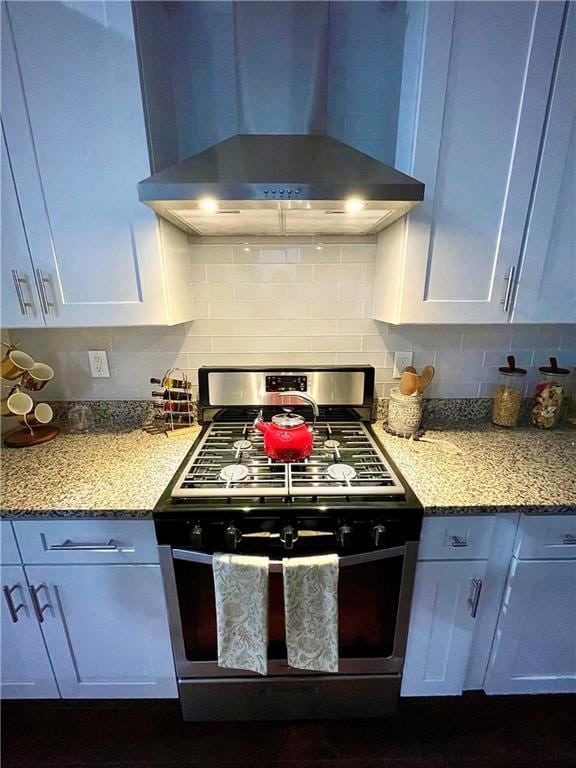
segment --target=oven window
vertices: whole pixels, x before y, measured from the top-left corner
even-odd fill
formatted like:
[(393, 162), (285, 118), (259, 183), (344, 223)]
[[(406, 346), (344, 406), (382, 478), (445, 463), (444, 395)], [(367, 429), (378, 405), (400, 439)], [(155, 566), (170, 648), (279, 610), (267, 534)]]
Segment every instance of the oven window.
[[(339, 658), (385, 658), (392, 655), (401, 580), (403, 557), (395, 558), (342, 568), (339, 574)], [(215, 598), (211, 566), (174, 559), (174, 565), (186, 655), (189, 661), (215, 661), (217, 657)], [(271, 573), (269, 579), (269, 659), (286, 659), (282, 573)]]

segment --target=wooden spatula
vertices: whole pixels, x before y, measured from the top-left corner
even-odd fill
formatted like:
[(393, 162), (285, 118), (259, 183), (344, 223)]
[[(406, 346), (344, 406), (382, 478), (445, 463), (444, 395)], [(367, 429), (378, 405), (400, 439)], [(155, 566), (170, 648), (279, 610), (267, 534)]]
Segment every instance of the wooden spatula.
[(423, 369), (421, 374), (419, 378), (418, 386), (417, 390), (418, 394), (422, 394), (432, 381), (435, 374), (435, 368), (430, 365), (426, 365)]
[(404, 395), (410, 395), (416, 392), (418, 389), (420, 378), (417, 373), (413, 373), (405, 369), (401, 375), (399, 386), (400, 393)]

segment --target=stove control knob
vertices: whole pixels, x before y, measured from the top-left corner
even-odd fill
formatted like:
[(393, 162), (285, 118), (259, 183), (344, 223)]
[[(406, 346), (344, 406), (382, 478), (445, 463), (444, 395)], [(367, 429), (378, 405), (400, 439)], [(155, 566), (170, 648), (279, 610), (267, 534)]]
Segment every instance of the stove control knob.
[(352, 528), (348, 525), (343, 525), (338, 528), (336, 535), (337, 540), (341, 547), (345, 549), (351, 545), (352, 539)]
[(190, 541), (194, 549), (200, 549), (202, 545), (203, 534), (203, 530), (200, 524), (195, 524), (192, 528), (189, 535)]
[(293, 549), (294, 543), (297, 538), (296, 530), (290, 525), (286, 525), (282, 530), (280, 536), (281, 540), (284, 544), (285, 549), (289, 550)]
[(372, 532), (372, 542), (375, 547), (384, 547), (386, 540), (386, 526), (379, 524), (373, 527)]
[(230, 524), (225, 530), (224, 535), (226, 545), (228, 549), (235, 549), (242, 538), (241, 532), (234, 525)]

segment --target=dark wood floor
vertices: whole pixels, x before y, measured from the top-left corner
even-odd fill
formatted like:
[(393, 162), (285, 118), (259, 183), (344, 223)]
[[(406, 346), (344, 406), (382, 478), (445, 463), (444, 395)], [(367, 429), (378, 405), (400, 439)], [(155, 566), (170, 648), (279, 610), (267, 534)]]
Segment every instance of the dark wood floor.
[(385, 720), (322, 721), (267, 723), (183, 723), (175, 701), (51, 702), (4, 702), (2, 712), (2, 768), (238, 768), (243, 765), (258, 768), (487, 768), (576, 768), (576, 696), (488, 697), (475, 692), (459, 698), (402, 700), (398, 714)]

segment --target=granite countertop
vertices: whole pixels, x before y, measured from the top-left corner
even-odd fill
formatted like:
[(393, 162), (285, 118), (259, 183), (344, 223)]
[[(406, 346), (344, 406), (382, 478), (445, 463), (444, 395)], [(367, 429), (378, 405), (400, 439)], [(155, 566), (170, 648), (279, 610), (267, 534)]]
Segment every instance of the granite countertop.
[[(424, 506), (427, 514), (481, 514), (505, 511), (520, 511), (551, 514), (576, 513), (576, 429), (562, 429), (548, 432), (527, 428), (507, 430), (487, 425), (428, 429), (424, 436), (436, 442), (413, 441), (390, 436), (378, 422), (374, 427), (384, 446)], [(62, 434), (50, 443), (26, 449), (2, 449), (1, 515), (7, 518), (67, 517), (71, 518), (100, 517), (147, 518), (195, 438), (196, 432), (169, 437), (133, 429), (102, 429), (88, 435)]]
[(383, 445), (423, 505), (427, 514), (471, 514), (521, 511), (542, 514), (576, 514), (576, 429), (569, 427), (547, 431), (527, 427), (510, 430), (489, 425), (459, 427), (433, 428), (426, 430), (423, 440), (415, 441), (393, 436), (387, 433), (380, 422), (373, 426)]
[(68, 517), (106, 517), (143, 518), (151, 516), (151, 511), (192, 444), (201, 427), (193, 431), (169, 437), (163, 434), (151, 434), (139, 429), (99, 429), (90, 434), (78, 435), (62, 433), (51, 442), (30, 448), (2, 449), (0, 505), (2, 517), (9, 518)]

